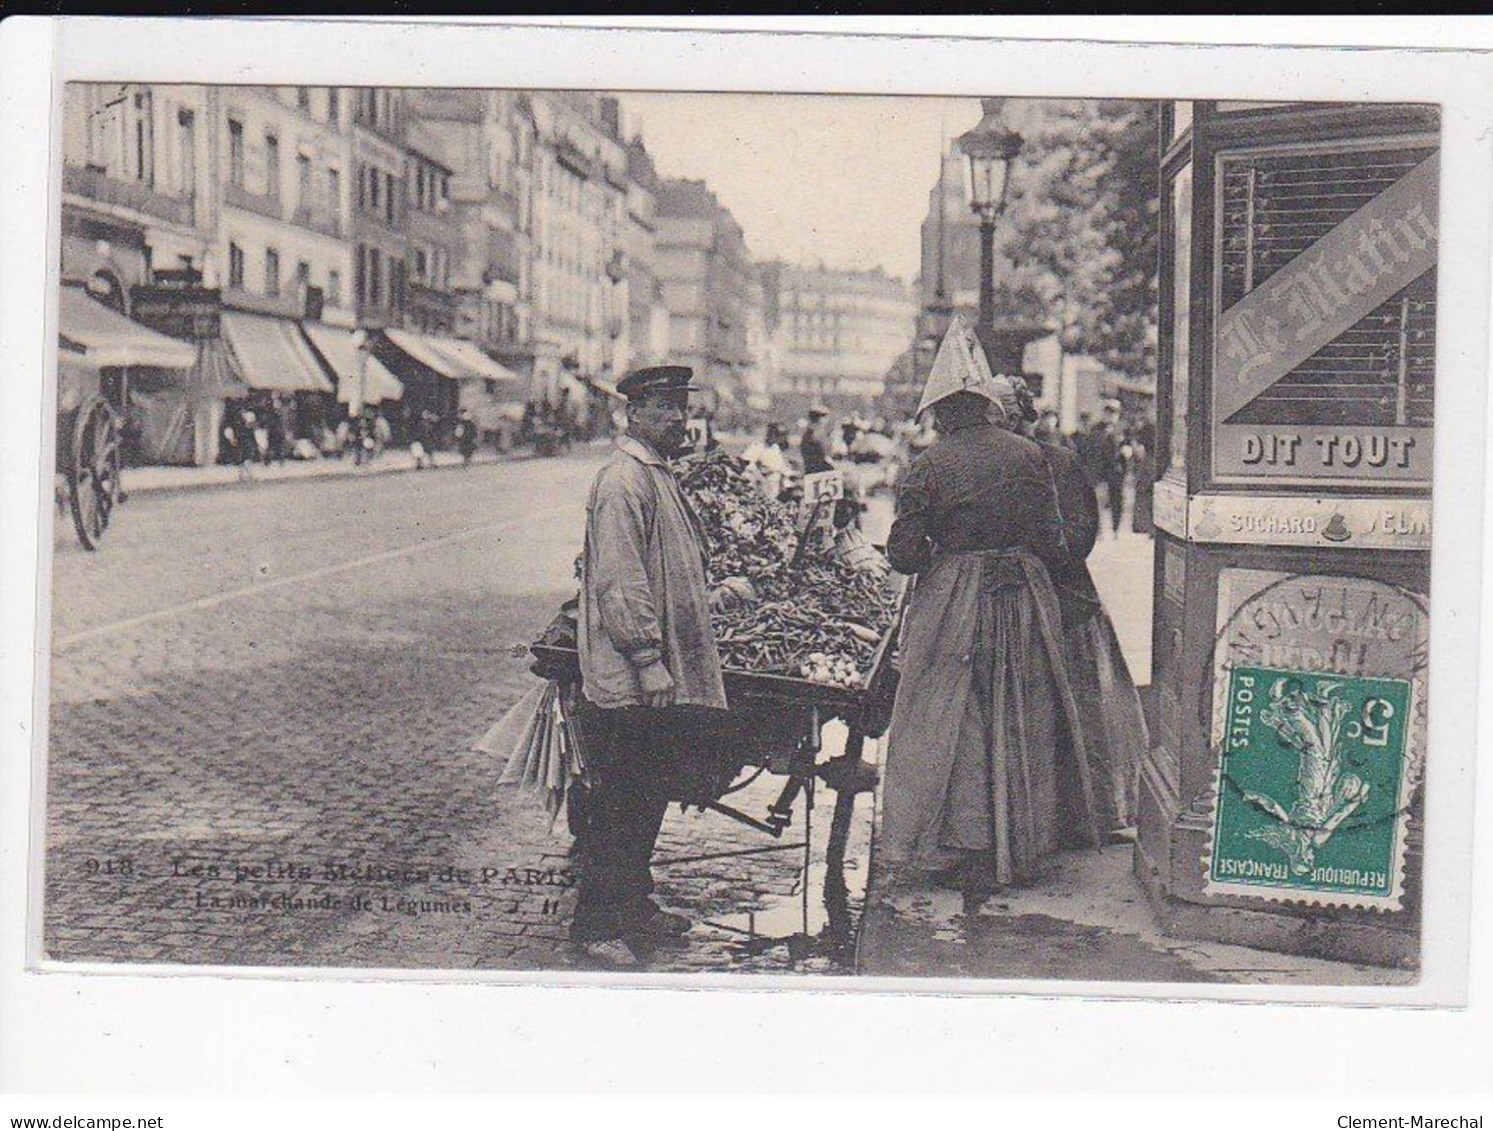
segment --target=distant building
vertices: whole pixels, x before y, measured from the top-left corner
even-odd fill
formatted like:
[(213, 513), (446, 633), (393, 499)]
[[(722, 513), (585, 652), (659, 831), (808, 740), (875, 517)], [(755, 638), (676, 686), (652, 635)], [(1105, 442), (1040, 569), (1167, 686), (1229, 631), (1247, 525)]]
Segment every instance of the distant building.
[(856, 271), (774, 264), (766, 274), (772, 294), (766, 305), (774, 321), (780, 353), (780, 387), (785, 391), (813, 396), (837, 396), (871, 399), (882, 394), (889, 367), (913, 339), (918, 307), (912, 287), (878, 269)]
[(782, 387), (782, 368), (780, 339), (769, 326), (767, 315), (767, 283), (760, 269), (751, 285), (752, 300), (746, 308), (746, 345), (751, 360), (743, 375), (747, 407), (760, 412), (771, 408), (772, 398)]
[(627, 148), (628, 191), (627, 196), (628, 223), (625, 244), (627, 269), (630, 366), (664, 363), (669, 357), (669, 312), (656, 269), (658, 229), (657, 202), (660, 180), (642, 138), (636, 135)]
[(739, 224), (701, 180), (666, 180), (660, 185), (657, 201), (658, 228), (656, 269), (670, 317), (670, 360), (691, 366), (716, 398), (727, 401), (741, 400), (746, 373), (753, 362), (748, 343), (748, 326), (756, 297), (753, 292), (755, 275)]
[(448, 222), (458, 237), (448, 269), (448, 285), (454, 305), (452, 330), (456, 336), (474, 341), (515, 370), (527, 374), (533, 364), (530, 343), (532, 287), (530, 265), (531, 178), (529, 171), (535, 128), (526, 96), (512, 91), (423, 89), (407, 91), (411, 116), (409, 131), (410, 146), (439, 160), (449, 171)]
[(406, 124), (407, 118), (403, 89), (370, 87), (349, 90), (353, 102), (353, 149), (356, 201), (353, 230), (355, 287), (359, 325), (375, 328), (402, 325), (406, 302), (408, 245), (405, 233)]
[(979, 302), (980, 236), (978, 219), (971, 209), (966, 176), (967, 160), (961, 153), (944, 154), (940, 175), (928, 192), (928, 208), (921, 226), (921, 254), (918, 298), (924, 309), (943, 305), (977, 312)]
[(405, 191), (408, 283), (405, 316), (406, 325), (419, 331), (449, 334), (455, 330), (456, 296), (452, 288), (452, 266), (461, 251), (461, 230), (452, 213), (450, 194), (452, 170), (412, 140), (409, 147)]
[(536, 142), (532, 155), (533, 197), (534, 342), (536, 386), (553, 399), (563, 384), (577, 394), (576, 379), (616, 381), (627, 366), (628, 304), (625, 243), (628, 187), (626, 150), (621, 141), (617, 100), (589, 92), (541, 92), (531, 96)]

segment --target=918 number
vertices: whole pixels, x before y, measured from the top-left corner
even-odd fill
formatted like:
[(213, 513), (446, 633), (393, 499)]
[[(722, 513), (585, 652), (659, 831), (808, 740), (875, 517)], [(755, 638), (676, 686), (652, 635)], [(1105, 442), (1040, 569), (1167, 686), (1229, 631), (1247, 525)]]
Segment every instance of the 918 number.
[(85, 863), (85, 871), (90, 876), (132, 876), (136, 873), (133, 859), (126, 857), (102, 859), (89, 858)]

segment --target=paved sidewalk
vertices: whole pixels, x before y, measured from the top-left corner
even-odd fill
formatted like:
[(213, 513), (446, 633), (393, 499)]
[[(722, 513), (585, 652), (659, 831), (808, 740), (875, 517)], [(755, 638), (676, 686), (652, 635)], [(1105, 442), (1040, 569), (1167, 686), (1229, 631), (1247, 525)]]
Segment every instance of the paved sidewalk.
[[(1059, 853), (1038, 883), (1028, 888), (1006, 892), (980, 906), (966, 907), (960, 893), (941, 889), (892, 885), (873, 856), (857, 958), (857, 973), (885, 977), (944, 977), (988, 979), (1250, 983), (1336, 985), (1409, 983), (1415, 973), (1291, 956), (1237, 946), (1170, 939), (1160, 932), (1131, 869), (1132, 847), (1120, 844), (1101, 851)], [(1144, 686), (1150, 680), (1153, 538), (1124, 529), (1118, 535), (1103, 530), (1088, 562), (1136, 683)], [(882, 797), (878, 788), (873, 847), (879, 835)]]

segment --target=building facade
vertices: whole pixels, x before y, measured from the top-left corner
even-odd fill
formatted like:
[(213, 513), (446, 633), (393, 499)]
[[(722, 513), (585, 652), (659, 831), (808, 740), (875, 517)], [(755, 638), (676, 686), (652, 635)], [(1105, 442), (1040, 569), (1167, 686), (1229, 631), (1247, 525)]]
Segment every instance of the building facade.
[(213, 128), (218, 142), (213, 158), (221, 199), (208, 276), (222, 288), (224, 305), (289, 318), (311, 317), (351, 326), (355, 315), (354, 297), (350, 289), (353, 272), (348, 215), (349, 178), (352, 167), (348, 109), (341, 92), (333, 87), (219, 87), (209, 91), (217, 109)]
[(536, 134), (528, 95), (510, 91), (414, 90), (408, 91), (410, 145), (436, 158), (450, 171), (448, 221), (457, 236), (447, 284), (454, 300), (452, 332), (477, 343), (517, 372), (528, 373), (532, 365), (531, 324), (530, 218), (532, 207), (529, 168)]
[(889, 366), (913, 339), (918, 307), (912, 288), (881, 270), (857, 271), (778, 265), (768, 274), (776, 289), (773, 305), (780, 356), (780, 387), (785, 391), (810, 395), (874, 399), (882, 394)]
[(627, 225), (624, 249), (627, 263), (629, 363), (633, 366), (664, 363), (669, 355), (669, 313), (655, 265), (658, 238), (657, 197), (660, 181), (653, 162), (641, 136), (634, 136), (627, 149)]
[(403, 325), (408, 283), (405, 192), (407, 119), (404, 91), (393, 88), (367, 87), (348, 90), (352, 101), (352, 149), (355, 183), (355, 207), (353, 215), (354, 273), (358, 325), (373, 328)]
[(405, 203), (405, 231), (408, 247), (408, 281), (404, 322), (408, 327), (425, 332), (448, 334), (455, 329), (456, 297), (452, 287), (452, 266), (461, 251), (461, 230), (452, 217), (450, 186), (452, 170), (411, 139), (408, 149), (407, 174), (404, 189)]
[(189, 268), (201, 272), (208, 261), (215, 221), (216, 197), (211, 184), (211, 114), (217, 91), (203, 86), (154, 87), (140, 84), (70, 84), (64, 88), (62, 151), (62, 280), (88, 283), (91, 290), (124, 313), (130, 287), (150, 282), (156, 270)]
[(670, 360), (691, 366), (715, 396), (725, 400), (741, 399), (745, 374), (753, 361), (748, 344), (749, 315), (754, 299), (755, 272), (738, 222), (701, 180), (665, 180), (660, 186), (657, 201), (656, 270), (670, 316)]
[(545, 92), (533, 94), (528, 102), (534, 116), (534, 144), (531, 155), (532, 207), (533, 335), (535, 386), (539, 396), (557, 399), (562, 383), (584, 380), (615, 381), (627, 368), (628, 299), (625, 250), (628, 181), (616, 99), (588, 92)]

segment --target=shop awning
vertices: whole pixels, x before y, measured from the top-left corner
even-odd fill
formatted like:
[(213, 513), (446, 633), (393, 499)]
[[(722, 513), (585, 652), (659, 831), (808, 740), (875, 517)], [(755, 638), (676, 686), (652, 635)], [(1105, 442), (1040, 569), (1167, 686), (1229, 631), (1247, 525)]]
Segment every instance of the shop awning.
[(332, 392), (332, 387), (295, 322), (236, 311), (224, 311), (221, 319), (222, 333), (230, 348), (237, 371), (247, 385), (254, 389), (292, 392)]
[(66, 286), (61, 289), (59, 315), (59, 335), (66, 345), (82, 352), (89, 362), (98, 367), (147, 366), (174, 369), (190, 369), (197, 361), (197, 349), (194, 344), (167, 336), (131, 320), (92, 298), (80, 287)]
[(475, 375), (468, 372), (466, 366), (444, 351), (433, 338), (411, 331), (387, 328), (384, 332), (390, 342), (421, 364), (443, 377), (453, 380)]
[[(302, 326), (313, 348), (337, 377), (337, 399), (343, 403), (353, 403), (357, 398), (359, 383), (359, 352), (353, 340), (353, 332), (313, 322), (305, 322)], [(361, 400), (367, 405), (402, 399), (405, 387), (377, 358), (364, 351)]]
[(518, 384), (521, 379), (517, 373), (491, 358), (474, 343), (466, 340), (442, 337), (434, 339), (439, 348), (474, 374), (484, 379)]

